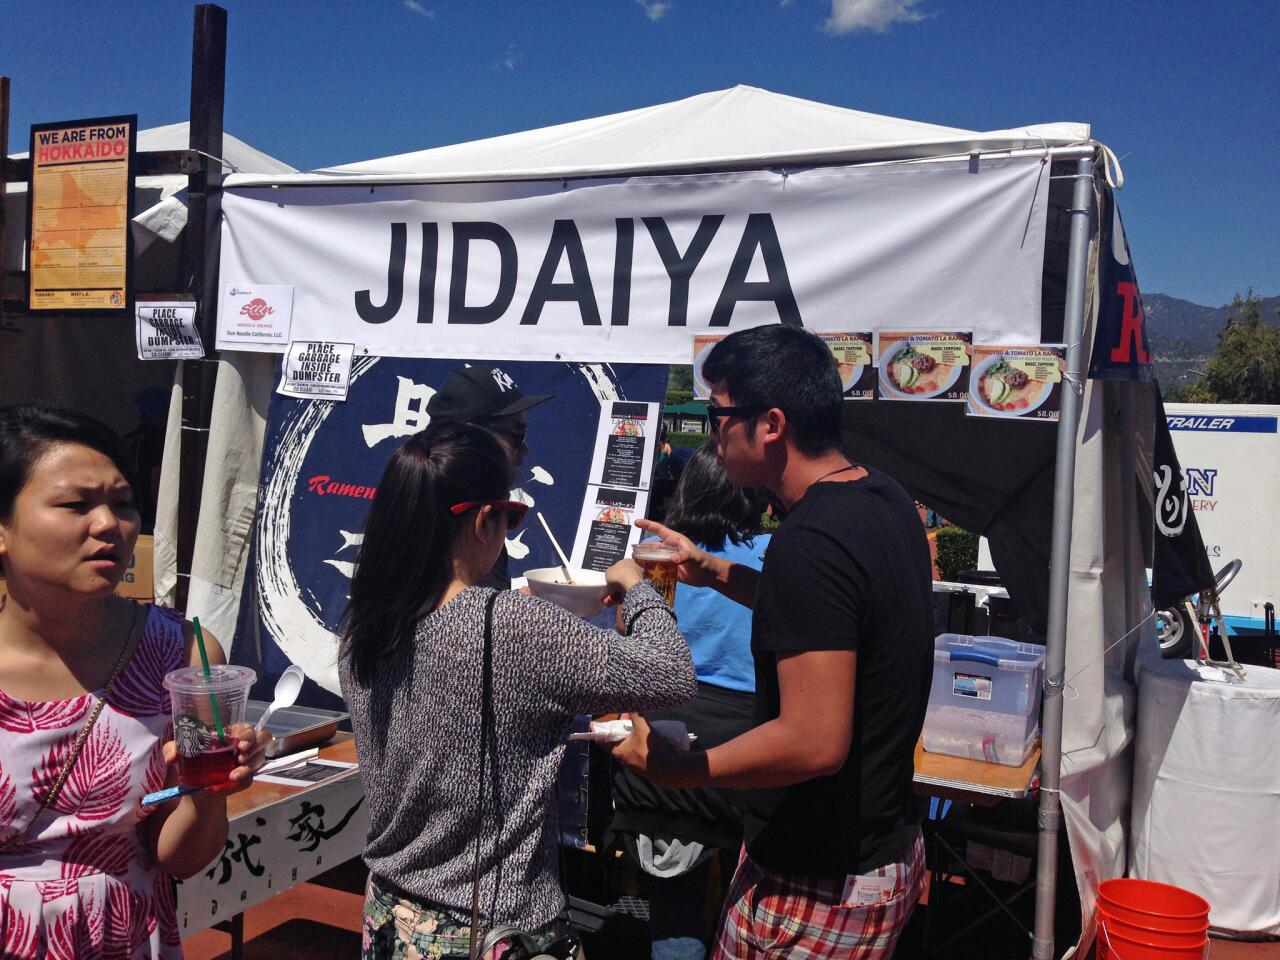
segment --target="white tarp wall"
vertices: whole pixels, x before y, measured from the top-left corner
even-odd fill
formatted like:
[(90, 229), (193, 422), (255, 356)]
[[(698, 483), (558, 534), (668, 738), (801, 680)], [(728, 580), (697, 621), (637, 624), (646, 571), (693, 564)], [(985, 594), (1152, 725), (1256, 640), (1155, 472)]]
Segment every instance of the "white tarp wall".
[(1151, 601), (1144, 566), (1138, 500), (1140, 482), (1151, 488), (1150, 452), (1138, 438), (1151, 438), (1155, 400), (1153, 384), (1087, 380), (1078, 443), (1066, 645), (1061, 791), (1085, 927), (1083, 942), (1088, 944), (1097, 883), (1125, 873), (1132, 788), (1132, 758), (1129, 754), (1134, 737), (1137, 693), (1132, 677), (1134, 653), (1140, 644), (1155, 649)]
[[(973, 331), (975, 342), (1038, 343), (1048, 168), (1038, 156), (818, 168), (788, 174), (768, 171), (605, 180), (435, 185), (229, 187), (223, 199), (222, 289), (281, 283), (293, 287), (292, 340), (354, 342), (358, 352), (387, 356), (689, 363), (694, 332), (721, 332), (780, 320), (820, 330), (920, 329)], [(251, 343), (236, 331), (237, 312), (225, 303), (219, 314), (218, 348), (280, 352), (281, 345)]]

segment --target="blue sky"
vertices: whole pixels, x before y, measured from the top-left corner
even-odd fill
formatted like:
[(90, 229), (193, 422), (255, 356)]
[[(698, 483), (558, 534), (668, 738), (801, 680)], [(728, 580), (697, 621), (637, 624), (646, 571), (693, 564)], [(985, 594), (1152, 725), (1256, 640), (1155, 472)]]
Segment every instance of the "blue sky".
[[(866, 111), (979, 130), (1061, 120), (1084, 121), (1122, 157), (1128, 183), (1120, 198), (1142, 288), (1216, 306), (1250, 285), (1261, 295), (1280, 294), (1280, 71), (1275, 66), (1280, 0), (1051, 2), (931, 0), (506, 0), (364, 0), (345, 4), (226, 0), (229, 18), (226, 130), (301, 169), (376, 157), (629, 109), (742, 83)], [(0, 71), (12, 78), (10, 150), (24, 150), (30, 123), (136, 111), (143, 127), (185, 120), (188, 114), (192, 5), (177, 0), (4, 2), (0, 4)]]

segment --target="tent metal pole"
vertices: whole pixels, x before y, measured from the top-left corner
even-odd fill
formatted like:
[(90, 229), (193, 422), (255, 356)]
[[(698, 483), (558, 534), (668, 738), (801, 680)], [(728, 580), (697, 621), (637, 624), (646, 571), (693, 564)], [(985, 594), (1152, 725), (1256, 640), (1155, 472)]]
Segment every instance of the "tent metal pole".
[(1054, 952), (1055, 905), (1057, 890), (1059, 828), (1061, 821), (1060, 785), (1064, 678), (1077, 439), (1082, 408), (1087, 345), (1083, 343), (1089, 246), (1093, 214), (1093, 157), (1077, 159), (1072, 203), (1063, 336), (1067, 344), (1066, 371), (1072, 388), (1064, 389), (1057, 437), (1053, 509), (1048, 626), (1043, 695), (1042, 753), (1035, 913), (1032, 960), (1052, 960)]

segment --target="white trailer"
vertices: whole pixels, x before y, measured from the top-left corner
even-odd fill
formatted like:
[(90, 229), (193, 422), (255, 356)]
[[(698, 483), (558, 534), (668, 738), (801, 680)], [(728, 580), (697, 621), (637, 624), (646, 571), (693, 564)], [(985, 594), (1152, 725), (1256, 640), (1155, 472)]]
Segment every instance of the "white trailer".
[(1221, 609), (1230, 632), (1248, 634), (1263, 631), (1265, 603), (1280, 604), (1280, 406), (1168, 403), (1164, 407), (1174, 446), (1184, 474), (1186, 496), (1198, 522), (1210, 562), (1216, 572), (1235, 557), (1244, 561), (1239, 573), (1221, 595)]

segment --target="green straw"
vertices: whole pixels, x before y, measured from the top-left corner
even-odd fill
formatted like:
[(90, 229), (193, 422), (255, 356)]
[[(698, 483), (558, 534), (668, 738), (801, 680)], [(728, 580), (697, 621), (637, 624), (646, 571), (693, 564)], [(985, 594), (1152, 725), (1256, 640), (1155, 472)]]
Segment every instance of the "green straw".
[[(202, 631), (198, 617), (193, 617), (193, 624), (204, 675), (207, 683), (212, 681), (211, 672)], [(217, 697), (211, 690), (209, 696), (215, 723), (220, 742), (225, 740), (225, 736), (221, 721)]]

